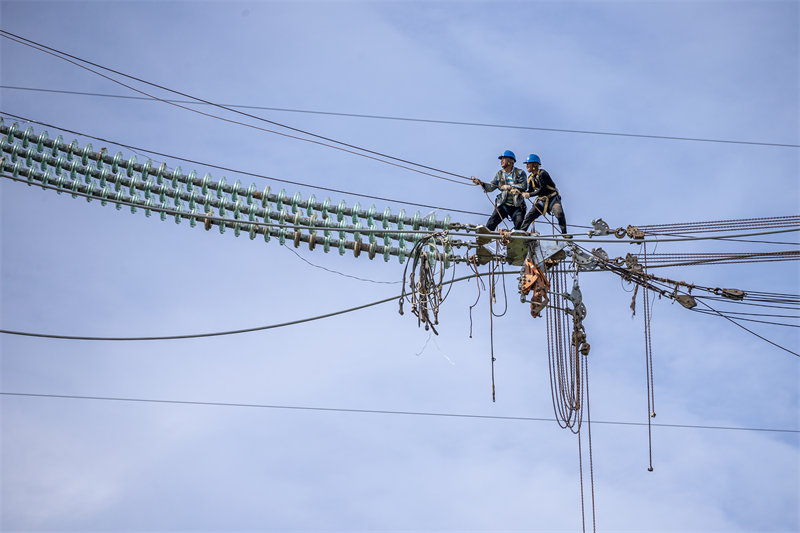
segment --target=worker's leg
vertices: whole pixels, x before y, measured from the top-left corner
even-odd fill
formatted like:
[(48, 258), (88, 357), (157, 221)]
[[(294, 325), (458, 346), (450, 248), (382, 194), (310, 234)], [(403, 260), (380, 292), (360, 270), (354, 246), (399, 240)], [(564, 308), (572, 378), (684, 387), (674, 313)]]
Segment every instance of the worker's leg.
[(565, 216), (561, 202), (557, 202), (552, 205), (551, 211), (553, 215), (557, 218), (562, 234), (567, 234), (567, 225)]
[(520, 229), (526, 232), (530, 224), (531, 225), (534, 220), (543, 214), (542, 211), (544, 207), (544, 203), (540, 201), (535, 203), (527, 213), (524, 218)]
[(522, 205), (514, 209), (510, 215), (510, 217), (513, 222), (515, 230), (519, 230), (523, 229), (523, 225), (526, 213), (526, 205), (522, 203)]
[(495, 207), (493, 212), (486, 224), (487, 230), (494, 231), (502, 220), (508, 216), (507, 212), (504, 205), (495, 206)]

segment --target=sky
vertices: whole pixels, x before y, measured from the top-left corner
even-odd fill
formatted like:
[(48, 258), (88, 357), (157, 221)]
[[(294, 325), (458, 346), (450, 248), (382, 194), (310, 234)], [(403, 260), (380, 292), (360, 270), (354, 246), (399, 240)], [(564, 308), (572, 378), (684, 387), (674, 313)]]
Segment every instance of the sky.
[[(186, 340), (134, 342), (82, 341), (0, 335), (0, 530), (9, 532), (346, 531), (423, 532), (592, 530), (587, 442), (555, 424), (550, 393), (545, 324), (518, 301), (515, 276), (508, 275), (506, 314), (490, 321), (487, 295), (472, 282), (455, 283), (439, 314), (438, 336), (431, 336), (393, 302), (312, 322), (246, 334)], [(490, 180), (503, 150), (538, 154), (559, 188), (568, 222), (579, 235), (598, 217), (612, 227), (797, 215), (800, 211), (799, 4), (791, 1), (559, 2), (522, 1), (54, 2), (1, 0), (0, 29), (156, 84), (217, 103), (266, 107), (246, 111), (273, 121), (453, 173)], [(631, 316), (631, 287), (605, 271), (580, 275), (586, 311), (596, 531), (700, 532), (800, 530), (799, 358), (719, 318), (691, 312), (665, 298), (653, 300), (652, 320), (656, 424), (652, 429), (653, 472), (649, 472), (644, 328), (641, 307)], [(69, 197), (0, 179), (0, 322), (4, 330), (83, 336), (157, 336), (228, 331), (313, 317), (400, 295), (404, 264), (262, 242)], [(436, 215), (471, 224), (485, 223), (492, 205), (479, 190), (322, 146), (209, 117), (160, 102), (30, 90), (40, 89), (140, 97), (139, 93), (62, 60), (0, 37), (0, 116), (10, 125), (9, 113), (52, 125), (33, 129), (145, 159), (149, 150), (169, 154), (153, 162), (318, 198), (429, 213), (409, 203), (436, 205)], [(800, 280), (795, 262), (666, 268), (657, 274), (701, 285), (798, 295)], [(655, 244), (647, 250), (662, 253), (797, 250), (797, 233), (763, 236), (784, 245), (703, 241)], [(747, 323), (752, 330), (791, 351), (800, 351), (797, 328)], [(209, 164), (305, 184), (301, 186), (220, 171)], [(612, 258), (640, 248), (623, 242), (602, 245)], [(175, 95), (127, 80), (128, 84), (164, 99)], [(794, 430), (789, 432), (712, 429), (708, 426)], [(358, 117), (343, 114), (424, 119), (429, 122)], [(497, 397), (492, 401), (491, 349)], [(265, 124), (220, 112), (254, 126)]]

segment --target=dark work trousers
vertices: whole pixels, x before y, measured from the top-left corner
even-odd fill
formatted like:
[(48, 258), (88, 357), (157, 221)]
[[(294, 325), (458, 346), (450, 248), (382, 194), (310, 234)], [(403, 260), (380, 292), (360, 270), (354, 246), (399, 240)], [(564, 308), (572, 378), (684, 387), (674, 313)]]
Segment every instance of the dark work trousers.
[[(560, 196), (557, 196), (547, 203), (547, 212), (553, 215), (557, 218), (562, 234), (567, 234), (567, 225), (565, 216), (561, 202)], [(545, 200), (538, 200), (526, 215), (521, 227), (527, 231), (528, 226), (537, 218), (543, 214), (545, 210)]]
[(494, 231), (502, 220), (509, 217), (513, 222), (515, 230), (522, 229), (526, 211), (526, 205), (524, 204), (518, 207), (506, 204), (501, 204), (496, 207), (486, 224), (487, 229)]

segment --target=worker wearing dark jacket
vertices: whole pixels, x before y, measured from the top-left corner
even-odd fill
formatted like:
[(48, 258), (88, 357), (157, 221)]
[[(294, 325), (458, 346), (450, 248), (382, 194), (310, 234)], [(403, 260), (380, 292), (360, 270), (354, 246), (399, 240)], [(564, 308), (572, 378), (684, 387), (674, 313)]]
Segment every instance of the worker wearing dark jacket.
[(494, 211), (486, 223), (486, 228), (492, 232), (504, 218), (510, 218), (514, 224), (514, 229), (522, 229), (527, 206), (522, 196), (528, 185), (526, 179), (526, 173), (514, 166), (516, 159), (513, 151), (507, 150), (498, 157), (502, 168), (495, 175), (491, 182), (486, 183), (473, 176), (472, 181), (476, 184), (481, 186), (484, 191), (488, 193), (497, 189), (501, 191), (496, 198)]
[(548, 172), (541, 168), (541, 161), (538, 155), (530, 154), (525, 162), (529, 173), (527, 190), (521, 195), (525, 198), (535, 198), (533, 207), (526, 215), (521, 227), (524, 231), (538, 217), (548, 212), (557, 218), (562, 234), (567, 235), (567, 226), (559, 192)]

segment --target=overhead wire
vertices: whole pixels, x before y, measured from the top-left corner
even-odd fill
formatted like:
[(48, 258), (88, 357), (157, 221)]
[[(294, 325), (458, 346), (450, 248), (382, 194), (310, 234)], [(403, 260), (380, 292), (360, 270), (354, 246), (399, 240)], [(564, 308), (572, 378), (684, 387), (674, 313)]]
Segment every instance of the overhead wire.
[[(751, 318), (739, 317), (732, 317), (738, 320), (751, 322), (786, 327), (794, 327), (796, 328), (800, 327), (800, 324), (790, 324), (779, 322), (760, 320), (755, 319)], [(728, 315), (734, 314), (731, 312), (721, 312), (706, 310), (691, 309), (691, 311), (703, 314), (716, 315), (720, 314), (725, 317), (732, 318)], [(741, 312), (736, 314), (742, 314)]]
[[(211, 337), (228, 336), (280, 328), (319, 320), (345, 314), (400, 299), (405, 295), (401, 294), (356, 306), (310, 317), (268, 325), (214, 332), (190, 334), (155, 336), (106, 336), (68, 335), (28, 332), (4, 329), (0, 329), (0, 334), (40, 338), (64, 340), (97, 341), (153, 341), (182, 340)], [(441, 285), (449, 285), (475, 277), (474, 273), (446, 281), (442, 280)], [(490, 275), (488, 273), (480, 273), (476, 276)]]
[(790, 216), (767, 217), (727, 220), (661, 224), (637, 226), (647, 235), (667, 233), (671, 234), (712, 232), (767, 228), (795, 226), (800, 222), (800, 215), (788, 215)]
[[(70, 54), (4, 30), (0, 29), (0, 36), (29, 47), (56, 57), (134, 91), (149, 97), (191, 112), (275, 134), (340, 150), (363, 157), (371, 159), (443, 180), (466, 185), (472, 184), (404, 166), (411, 165), (469, 181), (469, 177), (375, 151), (271, 120), (219, 104), (145, 80)], [(280, 127), (328, 142), (325, 143), (263, 128), (247, 123), (230, 119), (207, 113), (172, 102), (147, 93), (87, 67), (80, 63), (84, 63), (146, 85), (188, 98), (194, 101), (215, 107), (226, 111)], [(393, 163), (385, 159), (399, 162), (404, 164)], [(334, 146), (326, 143), (334, 143), (341, 146)], [(365, 153), (359, 153), (351, 150), (356, 150)]]
[[(449, 125), (552, 132), (561, 133), (624, 137), (669, 140), (714, 143), (799, 148), (800, 144), (764, 142), (678, 136), (656, 135), (604, 131), (600, 130), (588, 130), (556, 128), (462, 121), (371, 114), (351, 113), (253, 105), (233, 104), (220, 104), (230, 108), (248, 109), (346, 117)], [(149, 98), (127, 95), (120, 95), (92, 92), (0, 85), (0, 88), (24, 91), (31, 91), (110, 98), (153, 101)], [(177, 103), (203, 103), (190, 100), (168, 100)]]
[[(54, 394), (32, 393), (1, 391), (0, 395), (11, 397), (22, 397), (56, 399), (73, 399), (97, 401), (123, 402), (203, 406), (243, 408), (277, 409), (303, 411), (398, 415), (492, 420), (521, 421), (554, 422), (555, 418), (535, 417), (468, 414), (435, 412), (340, 408), (252, 403), (198, 401), (124, 397)], [(721, 426), (694, 424), (680, 424), (654, 423), (653, 426), (668, 428), (736, 431), (770, 432), (795, 434), (800, 433), (800, 429), (770, 428), (764, 428), (737, 426)], [(645, 423), (637, 422), (592, 420), (593, 424), (624, 426), (645, 426)]]
[(742, 325), (736, 321), (740, 319), (735, 319), (725, 315), (701, 300), (697, 301), (719, 316), (729, 321), (740, 328), (751, 334), (772, 345), (797, 357), (800, 357), (800, 353), (793, 351), (770, 340)]

